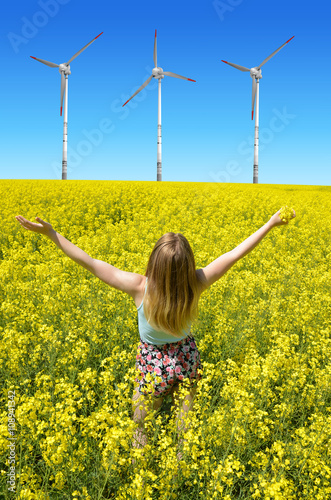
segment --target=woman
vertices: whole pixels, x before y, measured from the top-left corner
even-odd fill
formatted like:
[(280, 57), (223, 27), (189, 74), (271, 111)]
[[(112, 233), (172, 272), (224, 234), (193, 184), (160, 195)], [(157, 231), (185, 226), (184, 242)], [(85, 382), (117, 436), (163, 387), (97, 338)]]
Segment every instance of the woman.
[[(198, 301), (201, 294), (222, 276), (240, 259), (249, 253), (266, 235), (273, 227), (288, 224), (280, 219), (280, 210), (272, 216), (268, 222), (234, 249), (222, 255), (204, 268), (196, 270), (193, 252), (186, 238), (179, 233), (167, 233), (157, 241), (149, 259), (145, 275), (122, 271), (107, 263), (91, 257), (54, 230), (50, 224), (37, 217), (38, 223), (34, 223), (21, 216), (16, 216), (17, 221), (26, 229), (43, 234), (48, 237), (69, 257), (109, 285), (130, 295), (135, 302), (138, 312), (138, 323), (140, 338), (136, 360), (137, 374), (133, 396), (134, 421), (138, 424), (133, 443), (134, 447), (143, 447), (148, 442), (144, 427), (144, 420), (150, 409), (157, 410), (162, 404), (165, 395), (170, 394), (179, 411), (177, 423), (178, 433), (188, 430), (185, 424), (188, 413), (192, 408), (196, 392), (196, 385), (201, 376), (202, 370), (199, 352), (190, 330), (191, 323), (198, 313)], [(177, 396), (179, 384), (187, 380), (189, 384), (189, 391), (183, 401), (179, 401)], [(182, 455), (180, 451), (177, 455), (179, 460)]]

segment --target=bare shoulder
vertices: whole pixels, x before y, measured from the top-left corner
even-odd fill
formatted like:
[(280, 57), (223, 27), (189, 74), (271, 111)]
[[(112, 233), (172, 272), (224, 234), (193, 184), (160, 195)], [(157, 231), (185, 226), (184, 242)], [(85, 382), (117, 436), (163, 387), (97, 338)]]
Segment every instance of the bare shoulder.
[(89, 267), (90, 272), (110, 286), (129, 294), (133, 297), (138, 293), (142, 286), (144, 286), (145, 276), (135, 273), (124, 271), (117, 268), (105, 262), (96, 259), (92, 259), (92, 263)]
[(200, 290), (200, 294), (204, 292), (208, 286), (207, 278), (206, 277), (204, 271), (204, 269), (197, 269), (196, 272), (197, 277)]
[(137, 275), (136, 280), (136, 287), (132, 294), (131, 295), (134, 300), (135, 304), (137, 308), (139, 307), (143, 299), (144, 294), (145, 292), (146, 276), (141, 275)]
[(131, 294), (132, 296), (138, 294), (142, 292), (144, 293), (144, 290), (146, 282), (146, 276), (135, 273), (129, 273), (130, 275), (132, 285), (131, 286)]
[(205, 268), (197, 270), (201, 283), (202, 283), (203, 291), (210, 286), (224, 275), (239, 259), (235, 251), (230, 251), (223, 254), (219, 257), (206, 266)]

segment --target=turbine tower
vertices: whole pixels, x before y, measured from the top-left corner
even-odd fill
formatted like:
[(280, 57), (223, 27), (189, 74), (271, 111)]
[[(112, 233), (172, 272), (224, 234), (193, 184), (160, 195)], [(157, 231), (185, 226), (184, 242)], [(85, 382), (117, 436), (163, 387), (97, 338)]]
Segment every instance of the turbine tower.
[(62, 116), (63, 96), (64, 98), (64, 111), (63, 134), (63, 145), (62, 168), (62, 180), (67, 180), (67, 135), (68, 113), (68, 77), (71, 73), (69, 64), (100, 36), (104, 32), (102, 32), (73, 56), (68, 62), (59, 65), (48, 61), (31, 56), (30, 57), (48, 66), (53, 68), (58, 67), (61, 75), (61, 88), (60, 111), (60, 116)]
[(270, 59), (290, 41), (294, 38), (294, 36), (291, 38), (276, 50), (262, 62), (259, 66), (251, 68), (251, 69), (235, 64), (223, 60), (221, 61), (228, 64), (231, 66), (244, 72), (249, 71), (252, 78), (252, 120), (253, 120), (255, 100), (256, 95), (256, 104), (255, 125), (254, 148), (254, 154), (253, 177), (253, 183), (258, 183), (258, 156), (259, 134), (259, 81), (262, 77), (261, 67)]
[(196, 82), (196, 81), (179, 75), (171, 72), (164, 72), (162, 68), (157, 66), (157, 30), (155, 30), (154, 51), (154, 55), (153, 55), (155, 67), (152, 71), (152, 74), (142, 85), (122, 106), (124, 106), (136, 95), (144, 88), (148, 85), (152, 78), (158, 79), (158, 123), (157, 146), (157, 181), (162, 181), (162, 163), (161, 146), (162, 142), (161, 131), (161, 80), (165, 76), (169, 76), (182, 79), (191, 81)]

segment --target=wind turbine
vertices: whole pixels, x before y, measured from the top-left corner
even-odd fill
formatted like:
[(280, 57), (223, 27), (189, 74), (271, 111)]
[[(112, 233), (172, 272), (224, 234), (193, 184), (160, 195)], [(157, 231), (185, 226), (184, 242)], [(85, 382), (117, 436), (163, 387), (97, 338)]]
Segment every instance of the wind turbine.
[(62, 170), (62, 180), (67, 180), (67, 134), (68, 112), (68, 77), (71, 73), (69, 64), (91, 44), (100, 36), (103, 32), (102, 32), (73, 56), (68, 62), (59, 65), (48, 61), (31, 56), (30, 57), (48, 66), (53, 68), (58, 67), (61, 75), (61, 89), (60, 112), (60, 116), (62, 116), (63, 95), (64, 97), (64, 112), (63, 135), (63, 147)]
[(249, 71), (252, 78), (252, 120), (253, 120), (255, 100), (256, 95), (256, 103), (255, 126), (254, 151), (253, 180), (253, 183), (258, 183), (258, 152), (259, 130), (259, 79), (262, 79), (261, 67), (269, 60), (291, 40), (295, 37), (294, 36), (291, 38), (276, 50), (262, 62), (259, 66), (251, 68), (251, 69), (238, 65), (223, 60), (221, 61), (228, 64), (231, 66), (244, 72)]
[(158, 79), (158, 124), (157, 147), (157, 181), (162, 181), (162, 167), (161, 146), (162, 142), (161, 135), (161, 80), (165, 76), (169, 76), (191, 81), (196, 82), (196, 81), (174, 73), (170, 72), (164, 72), (162, 68), (157, 66), (157, 30), (155, 30), (154, 51), (154, 55), (153, 55), (155, 67), (152, 71), (152, 74), (142, 85), (122, 106), (124, 106), (136, 95), (144, 88), (148, 85), (152, 78)]

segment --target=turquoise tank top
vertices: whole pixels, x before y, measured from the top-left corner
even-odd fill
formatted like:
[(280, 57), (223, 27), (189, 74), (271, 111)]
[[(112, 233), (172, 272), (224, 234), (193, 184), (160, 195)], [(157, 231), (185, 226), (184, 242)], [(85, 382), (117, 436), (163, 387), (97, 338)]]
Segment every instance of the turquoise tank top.
[[(160, 331), (155, 330), (148, 322), (145, 317), (143, 305), (143, 299), (142, 302), (137, 309), (138, 315), (138, 327), (141, 340), (150, 344), (158, 345), (162, 345), (168, 343), (173, 343), (182, 340), (187, 337), (190, 333), (190, 326), (187, 331), (183, 331), (183, 337), (175, 337), (166, 332)], [(147, 283), (147, 277), (146, 279), (145, 292), (144, 297), (146, 293)]]

